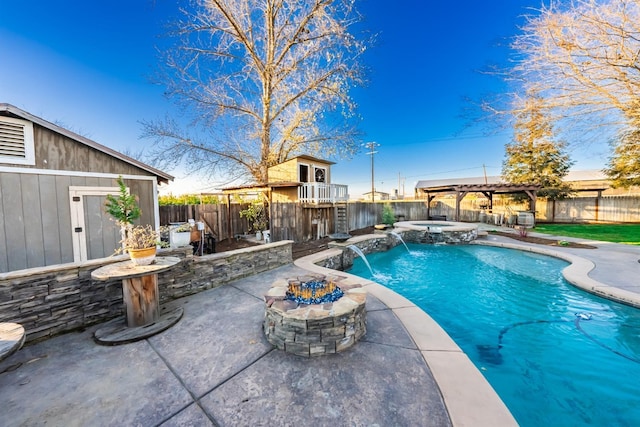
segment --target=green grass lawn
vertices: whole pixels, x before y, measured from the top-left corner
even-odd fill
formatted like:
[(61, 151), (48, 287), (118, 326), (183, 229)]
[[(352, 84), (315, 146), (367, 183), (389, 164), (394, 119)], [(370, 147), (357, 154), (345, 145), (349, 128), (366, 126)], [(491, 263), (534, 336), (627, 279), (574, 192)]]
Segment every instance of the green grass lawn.
[(635, 245), (640, 245), (640, 224), (537, 224), (534, 230), (536, 232), (554, 235), (596, 240)]

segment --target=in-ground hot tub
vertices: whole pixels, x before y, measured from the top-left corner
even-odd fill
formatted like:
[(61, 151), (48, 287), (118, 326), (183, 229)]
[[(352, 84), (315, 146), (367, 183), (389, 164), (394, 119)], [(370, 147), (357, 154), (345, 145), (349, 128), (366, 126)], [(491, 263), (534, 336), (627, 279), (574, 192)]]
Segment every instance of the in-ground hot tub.
[(318, 276), (304, 276), (293, 279), (282, 279), (275, 281), (265, 298), (266, 307), (263, 327), (267, 340), (276, 347), (287, 352), (306, 357), (337, 353), (350, 348), (366, 333), (366, 291), (359, 285), (340, 284), (341, 277)]
[(393, 223), (396, 231), (402, 230), (403, 240), (418, 243), (440, 243), (455, 244), (468, 243), (476, 239), (478, 229), (477, 225), (468, 223), (445, 221), (431, 221), (424, 220), (420, 221), (405, 221)]

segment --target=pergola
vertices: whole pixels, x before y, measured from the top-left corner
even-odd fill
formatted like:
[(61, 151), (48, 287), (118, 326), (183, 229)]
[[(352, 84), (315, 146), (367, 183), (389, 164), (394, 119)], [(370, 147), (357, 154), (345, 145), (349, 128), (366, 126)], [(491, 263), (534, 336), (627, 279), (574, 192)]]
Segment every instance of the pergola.
[(430, 216), (429, 209), (430, 202), (438, 195), (445, 193), (455, 194), (456, 198), (456, 203), (455, 220), (458, 221), (460, 216), (460, 203), (465, 196), (470, 193), (481, 193), (487, 197), (489, 201), (489, 208), (493, 207), (493, 194), (508, 194), (523, 193), (527, 195), (531, 202), (531, 210), (535, 212), (537, 192), (540, 188), (540, 185), (528, 184), (490, 183), (479, 184), (457, 183), (446, 184), (433, 182), (434, 185), (426, 185), (426, 181), (422, 186), (420, 182), (416, 185), (416, 193), (421, 193), (426, 195), (427, 201), (427, 215)]

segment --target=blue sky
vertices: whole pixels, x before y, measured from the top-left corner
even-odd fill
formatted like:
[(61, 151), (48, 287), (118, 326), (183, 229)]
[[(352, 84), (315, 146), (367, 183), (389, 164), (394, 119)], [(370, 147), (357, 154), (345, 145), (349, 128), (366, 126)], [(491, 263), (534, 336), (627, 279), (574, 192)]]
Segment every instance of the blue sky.
[[(371, 70), (368, 87), (354, 89), (366, 140), (380, 143), (375, 156), (375, 185), (377, 190), (391, 192), (400, 185), (410, 195), (417, 180), (479, 176), (500, 174), (505, 144), (511, 139), (508, 131), (488, 136), (480, 126), (466, 128), (467, 120), (460, 117), (465, 108), (464, 98), (475, 98), (504, 89), (499, 81), (480, 72), (490, 64), (506, 64), (508, 60), (508, 43), (523, 22), (522, 16), (541, 4), (539, 0), (468, 0), (453, 2), (418, 0), (361, 0), (358, 7), (365, 17), (364, 27), (378, 35), (378, 44), (365, 55), (367, 65)], [(172, 104), (163, 97), (163, 89), (148, 82), (158, 62), (155, 47), (161, 43), (166, 23), (178, 17), (178, 0), (150, 0), (94, 2), (78, 1), (0, 0), (0, 99), (117, 150), (136, 153), (151, 143), (142, 139), (140, 121), (162, 117), (172, 110)], [(333, 167), (332, 183), (349, 184), (352, 197), (371, 189), (370, 158), (364, 149), (350, 160), (340, 160)], [(220, 187), (215, 179), (186, 178), (183, 171), (175, 170), (176, 182), (168, 189), (175, 193), (213, 191)], [(572, 151), (574, 170), (603, 168), (607, 152), (591, 147), (589, 152)]]

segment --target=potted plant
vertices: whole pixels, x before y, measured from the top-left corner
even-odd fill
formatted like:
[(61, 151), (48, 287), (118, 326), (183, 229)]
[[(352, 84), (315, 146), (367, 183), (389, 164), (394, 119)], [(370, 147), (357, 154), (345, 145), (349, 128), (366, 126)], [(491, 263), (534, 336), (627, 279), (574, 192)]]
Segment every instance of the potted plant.
[(130, 226), (127, 230), (126, 235), (122, 242), (124, 248), (129, 254), (132, 261), (135, 265), (148, 265), (152, 263), (156, 255), (157, 246), (162, 244), (159, 232), (154, 230), (152, 225), (144, 225)]
[(162, 245), (159, 232), (153, 229), (151, 225), (140, 225), (134, 226), (132, 222), (140, 217), (141, 211), (137, 203), (136, 197), (130, 194), (121, 175), (117, 180), (119, 188), (119, 196), (107, 195), (106, 210), (115, 220), (120, 225), (122, 239), (120, 242), (122, 246), (115, 252), (127, 251), (133, 263), (137, 265), (146, 265), (151, 264), (155, 258), (157, 245)]
[(184, 223), (171, 228), (171, 243), (174, 247), (178, 247), (189, 246), (191, 239), (191, 234), (192, 228), (190, 223)]
[(262, 231), (266, 229), (268, 224), (267, 216), (265, 207), (263, 203), (259, 201), (254, 201), (245, 209), (240, 212), (240, 217), (247, 219), (250, 225), (252, 231), (256, 233), (256, 239), (261, 241), (262, 237)]

